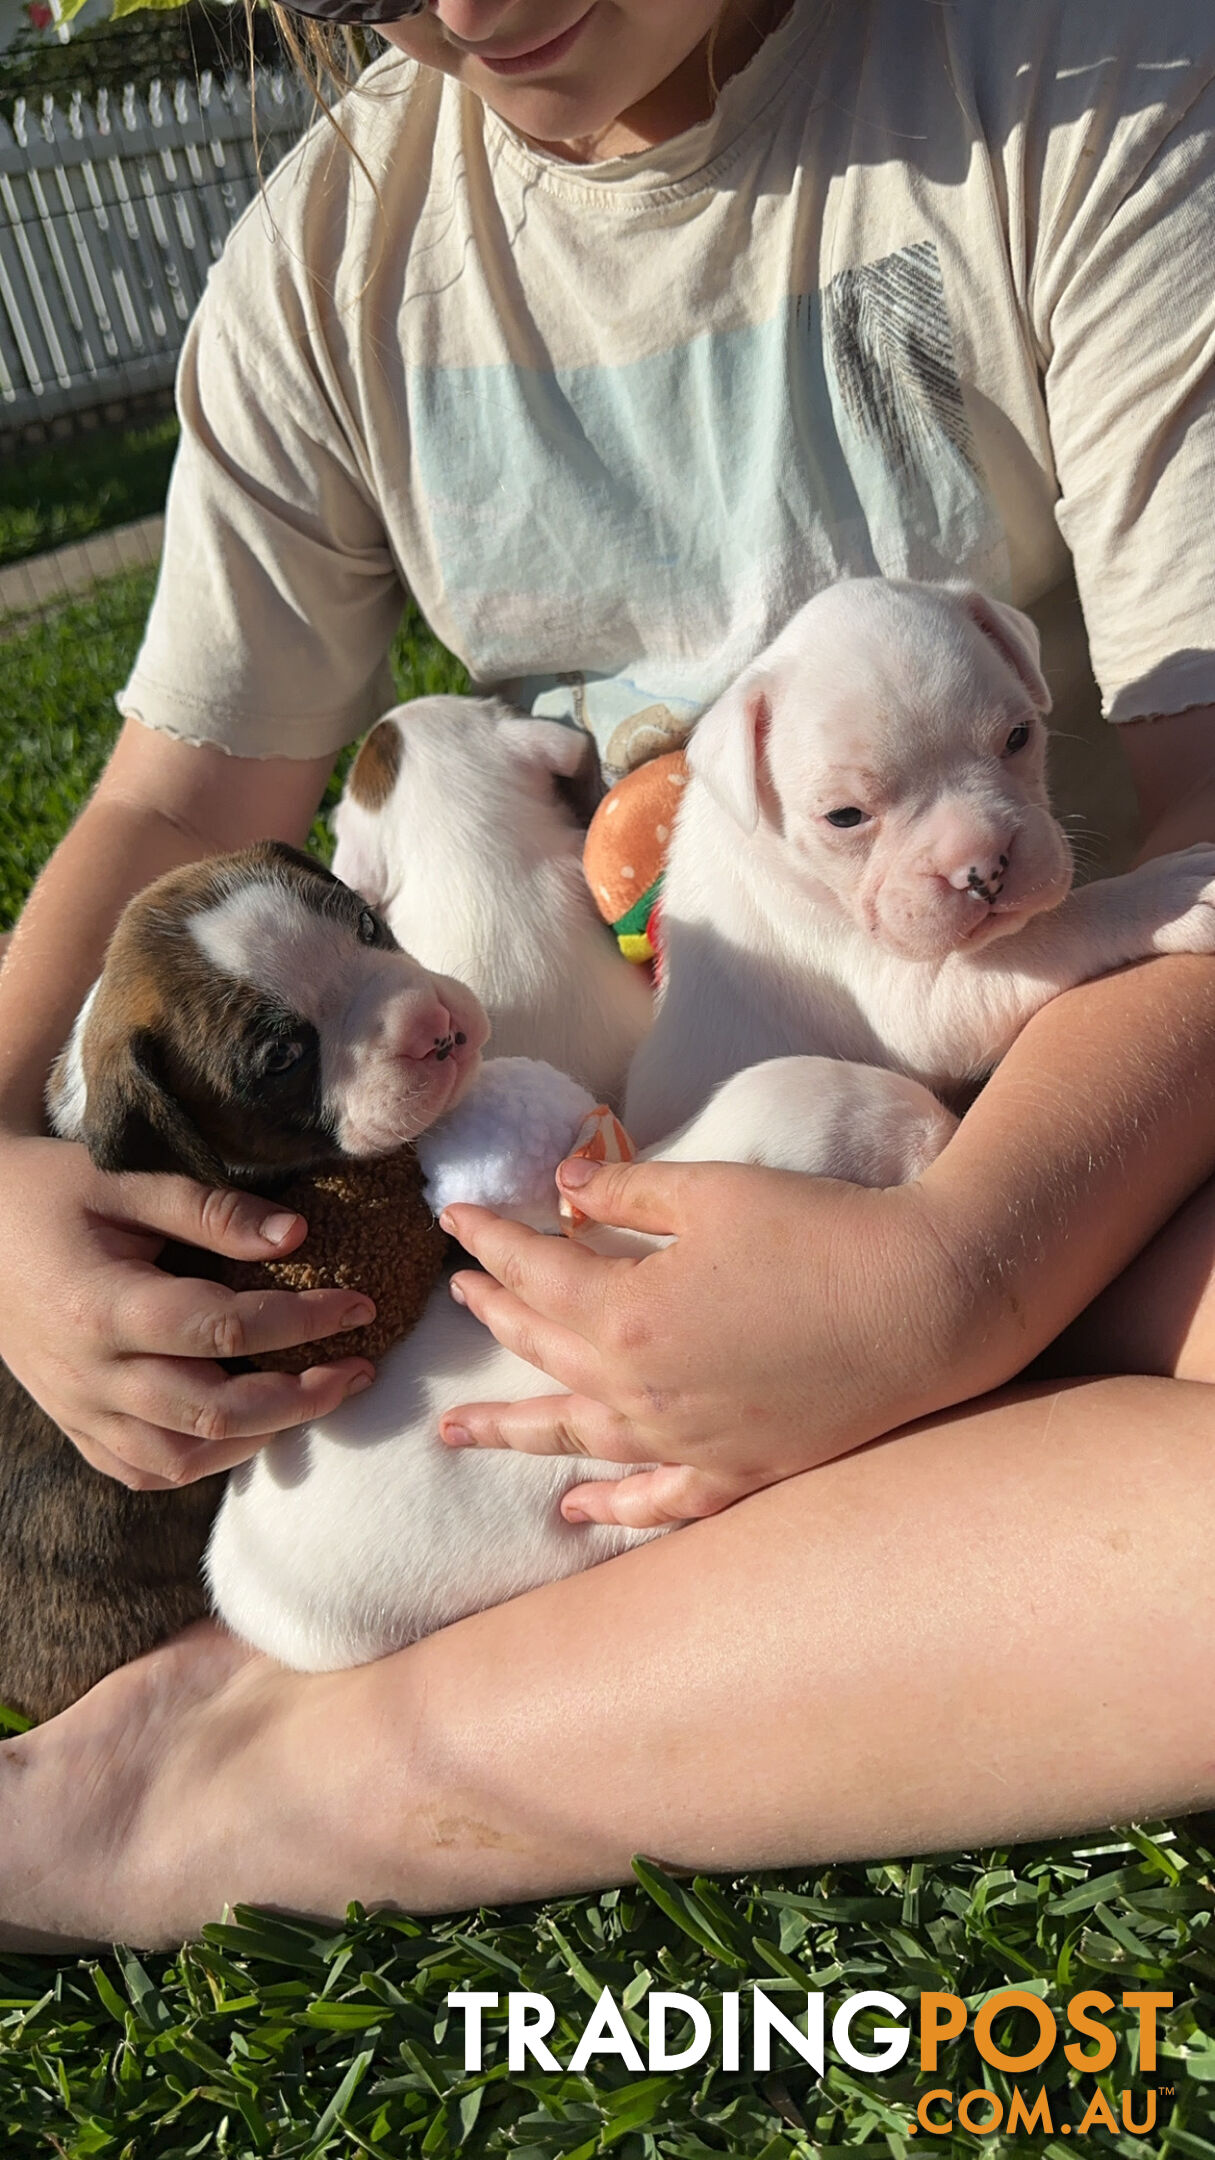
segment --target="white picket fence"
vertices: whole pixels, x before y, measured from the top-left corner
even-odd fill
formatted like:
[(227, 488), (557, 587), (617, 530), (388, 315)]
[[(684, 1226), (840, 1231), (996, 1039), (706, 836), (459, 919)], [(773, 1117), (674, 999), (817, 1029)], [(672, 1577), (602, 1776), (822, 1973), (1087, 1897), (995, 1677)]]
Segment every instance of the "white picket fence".
[(0, 119), (0, 430), (160, 389), (171, 381), (184, 330), (227, 232), (258, 187), (257, 163), (265, 173), (296, 138), (315, 110), (304, 86), (288, 73), (260, 72), (253, 94), (239, 77), (151, 87), (145, 99), (129, 85), (119, 99), (100, 92), (94, 109), (78, 96), (62, 109), (49, 96), (37, 106), (18, 103), (11, 127)]

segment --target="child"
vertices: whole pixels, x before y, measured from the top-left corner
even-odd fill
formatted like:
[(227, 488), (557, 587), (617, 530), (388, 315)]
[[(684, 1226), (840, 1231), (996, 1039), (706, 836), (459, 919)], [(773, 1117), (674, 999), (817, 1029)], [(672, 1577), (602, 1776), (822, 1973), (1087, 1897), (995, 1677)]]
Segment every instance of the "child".
[[(188, 339), (179, 386), (183, 431), (157, 597), (108, 772), (34, 893), (0, 980), (0, 1351), (95, 1465), (136, 1485), (180, 1482), (242, 1460), (268, 1433), (335, 1405), (363, 1366), (225, 1379), (212, 1354), (334, 1332), (343, 1321), (157, 1274), (163, 1237), (251, 1255), (302, 1232), (253, 1200), (168, 1180), (106, 1178), (40, 1132), (40, 1089), (124, 898), (169, 864), (268, 834), (303, 837), (338, 748), (375, 717), (403, 584), (478, 679), (616, 743), (655, 702), (690, 718), (812, 589), (841, 574), (962, 575), (1039, 610), (1065, 734), (1085, 707), (1073, 570), (1108, 716), (1122, 727), (1149, 851), (1210, 836), (1215, 784), (1211, 219), (1215, 193), (1215, 32), (1203, 0), (954, 0), (770, 0), (430, 0), (314, 0), (328, 20), (375, 19), (393, 51), (302, 146), (234, 234)], [(465, 1416), (471, 1438), (666, 1461), (672, 1515), (752, 1494), (716, 1519), (357, 1672), (300, 1680), (200, 1628), (0, 1753), (6, 1796), (0, 1906), (12, 1942), (176, 1941), (234, 1898), (335, 1913), (350, 1896), (441, 1908), (620, 1879), (638, 1848), (681, 1866), (743, 1867), (1039, 1834), (1215, 1800), (1208, 1721), (1212, 1200), (1199, 1188), (1215, 1162), (1215, 986), (1204, 961), (1165, 960), (1070, 993), (1027, 1029), (930, 1175), (883, 1194), (711, 1166), (600, 1172), (578, 1203), (594, 1216), (679, 1234), (677, 1246), (640, 1267), (540, 1245), (479, 1217), (460, 1225), (491, 1277), (466, 1293), (497, 1333), (575, 1390), (556, 1410)], [(1002, 1387), (1083, 1311), (1056, 1366), (1109, 1378)]]

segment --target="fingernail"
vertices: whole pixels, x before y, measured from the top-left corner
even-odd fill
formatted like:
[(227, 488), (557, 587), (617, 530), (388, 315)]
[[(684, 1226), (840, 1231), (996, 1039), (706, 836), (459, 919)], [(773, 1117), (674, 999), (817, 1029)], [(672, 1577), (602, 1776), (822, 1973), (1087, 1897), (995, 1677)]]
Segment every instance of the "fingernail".
[(345, 1308), (338, 1325), (344, 1330), (369, 1324), (375, 1318), (375, 1306), (367, 1300), (361, 1300)]
[(466, 1306), (467, 1301), (463, 1290), (457, 1280), (453, 1278), (449, 1285), (449, 1289), (452, 1300), (462, 1307)]
[(440, 1227), (449, 1235), (455, 1235), (454, 1224), (449, 1210), (445, 1210), (440, 1213), (438, 1220)]
[(562, 1510), (565, 1521), (572, 1523), (584, 1523), (592, 1519), (581, 1509), (572, 1505), (568, 1505)]
[(469, 1447), (474, 1445), (472, 1435), (464, 1428), (457, 1425), (442, 1425), (440, 1431), (442, 1440), (447, 1445), (454, 1448)]
[(266, 1241), (276, 1245), (281, 1244), (300, 1221), (298, 1214), (291, 1212), (276, 1212), (265, 1219), (260, 1226), (260, 1236)]
[(373, 1374), (364, 1372), (356, 1375), (348, 1385), (346, 1391), (345, 1400), (366, 1390), (372, 1384)]
[(585, 1158), (572, 1158), (560, 1163), (558, 1170), (558, 1180), (565, 1188), (582, 1188), (588, 1184), (595, 1174), (597, 1166)]

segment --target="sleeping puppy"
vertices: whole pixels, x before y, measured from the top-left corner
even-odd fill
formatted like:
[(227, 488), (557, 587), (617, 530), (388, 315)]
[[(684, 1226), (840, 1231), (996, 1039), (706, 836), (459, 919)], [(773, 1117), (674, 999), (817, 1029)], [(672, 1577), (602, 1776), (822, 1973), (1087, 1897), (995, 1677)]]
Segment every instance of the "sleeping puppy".
[(334, 818), (334, 872), (379, 907), (397, 939), (425, 965), (469, 983), (489, 1014), (493, 1057), (520, 1055), (543, 1059), (582, 1082), (598, 1099), (619, 1105), (630, 1060), (653, 1015), (645, 974), (624, 960), (593, 904), (581, 867), (583, 831), (561, 790), (587, 790), (595, 768), (591, 738), (562, 722), (522, 717), (495, 703), (449, 696), (422, 699), (395, 709), (376, 724), (360, 750)]
[[(307, 1671), (367, 1663), (462, 1617), (598, 1563), (661, 1532), (565, 1521), (559, 1509), (564, 1494), (579, 1481), (633, 1473), (592, 1459), (448, 1448), (438, 1436), (439, 1418), (461, 1401), (518, 1399), (563, 1391), (535, 1367), (505, 1349), (440, 1286), (432, 1293), (421, 1321), (381, 1362), (376, 1384), (324, 1418), (278, 1436), (231, 1473), (208, 1548), (206, 1570), (215, 1610), (234, 1632), (286, 1664)], [(940, 1152), (957, 1121), (925, 1088), (901, 1076), (830, 1060), (797, 1056), (737, 1074), (684, 1130), (650, 1152), (657, 1160), (746, 1162), (882, 1186), (912, 1179)], [(590, 1239), (600, 1251), (636, 1254), (668, 1241), (599, 1227)]]
[[(239, 854), (174, 870), (129, 903), (114, 932), (103, 970), (51, 1075), (47, 1096), (52, 1127), (61, 1137), (82, 1140), (101, 1169), (178, 1171), (204, 1182), (272, 1192), (277, 1177), (325, 1162), (390, 1152), (456, 1103), (477, 1069), (487, 1023), (465, 987), (428, 974), (398, 948), (382, 920), (319, 865), (288, 847), (268, 842)], [(115, 1668), (206, 1611), (200, 1563), (224, 1480), (216, 1476), (175, 1491), (134, 1492), (93, 1470), (4, 1366), (0, 1368), (0, 1700), (41, 1720), (63, 1708)]]
[(1215, 951), (1215, 847), (1196, 847), (1073, 892), (1070, 848), (1049, 807), (1044, 774), (1049, 693), (1038, 663), (1037, 631), (1027, 617), (968, 588), (860, 580), (831, 587), (814, 598), (696, 726), (663, 889), (664, 989), (654, 1026), (630, 1069), (624, 1121), (637, 1141), (652, 1141), (695, 1112), (722, 1079), (759, 1060), (802, 1051), (896, 1068), (948, 1096), (988, 1073), (1035, 1011), (1068, 986), (1156, 952)]

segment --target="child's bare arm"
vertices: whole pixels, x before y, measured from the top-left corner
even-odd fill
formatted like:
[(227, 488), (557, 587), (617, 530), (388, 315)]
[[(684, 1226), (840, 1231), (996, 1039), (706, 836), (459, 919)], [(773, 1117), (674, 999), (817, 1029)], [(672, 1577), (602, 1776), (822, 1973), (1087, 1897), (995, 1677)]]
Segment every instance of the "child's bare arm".
[(268, 836), (302, 844), (327, 778), (329, 760), (240, 760), (206, 744), (185, 744), (129, 720), (124, 728), (94, 794), (40, 877), (17, 927), (0, 987), (0, 1130), (42, 1131), (42, 1088), (49, 1063), (65, 1040), (84, 994), (95, 977), (114, 921), (127, 899), (167, 868)]
[[(96, 1172), (81, 1149), (43, 1138), (42, 1091), (47, 1069), (98, 969), (108, 935), (125, 900), (166, 868), (263, 837), (303, 840), (328, 774), (328, 760), (249, 760), (177, 741), (129, 721), (93, 797), (38, 881), (0, 973), (0, 1355), (96, 1466), (144, 1487), (195, 1478), (251, 1452), (251, 1439), (337, 1405), (361, 1360), (302, 1377), (256, 1374), (230, 1380), (212, 1360), (221, 1302), (229, 1329), (232, 1294), (203, 1284), (183, 1334), (180, 1286), (151, 1265), (165, 1236), (255, 1259), (272, 1249), (258, 1227), (275, 1210), (255, 1197), (220, 1196), (179, 1178), (119, 1178)], [(334, 1292), (323, 1315), (282, 1292), (272, 1301), (254, 1294), (236, 1301), (250, 1348), (332, 1332), (349, 1298)], [(304, 1233), (300, 1223), (286, 1238), (287, 1248)]]

